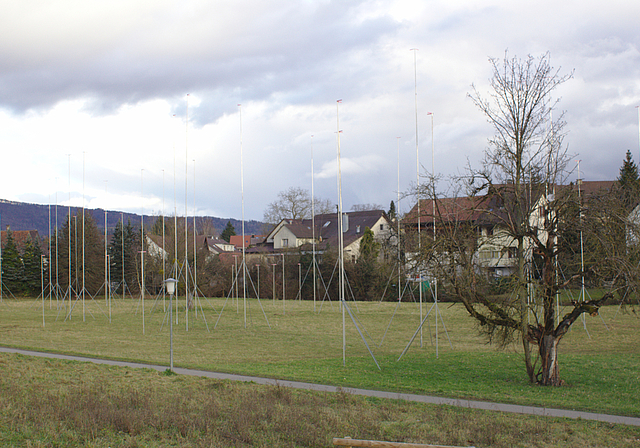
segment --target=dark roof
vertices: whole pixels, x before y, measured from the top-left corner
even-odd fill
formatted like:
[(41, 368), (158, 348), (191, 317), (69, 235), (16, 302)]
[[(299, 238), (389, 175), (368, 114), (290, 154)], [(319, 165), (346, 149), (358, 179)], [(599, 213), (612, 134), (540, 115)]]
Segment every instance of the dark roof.
[[(472, 197), (440, 198), (435, 201), (428, 199), (421, 199), (419, 203), (420, 207), (420, 224), (423, 225), (433, 223), (435, 216), (438, 216), (438, 222), (493, 221), (490, 217), (491, 212), (499, 213), (499, 206), (496, 201), (490, 199), (489, 196), (483, 195), (484, 196)], [(404, 216), (402, 223), (406, 226), (417, 226), (418, 216), (418, 203)]]
[[(371, 210), (369, 211), (360, 211), (343, 213), (348, 218), (348, 227), (343, 235), (343, 239), (345, 247), (352, 243), (361, 237), (364, 232), (366, 227), (372, 228), (382, 217), (390, 224), (385, 212), (381, 210)], [(331, 245), (337, 247), (338, 233), (337, 213), (318, 215), (315, 218), (316, 232), (316, 238), (321, 238), (322, 242), (326, 242)], [(305, 220), (310, 224), (312, 220)], [(309, 233), (309, 238), (311, 237), (311, 233)]]
[(618, 183), (617, 181), (579, 181), (575, 183), (579, 186), (580, 194), (591, 195), (599, 193), (603, 193), (611, 191)]
[[(436, 215), (439, 222), (472, 222), (479, 225), (486, 224), (494, 224), (499, 222), (503, 216), (503, 205), (510, 202), (514, 196), (514, 186), (509, 184), (492, 185), (487, 194), (472, 197), (438, 198), (435, 202), (430, 199), (420, 199), (420, 226), (432, 224)], [(618, 183), (615, 181), (578, 181), (580, 182), (554, 186), (559, 190), (575, 189), (578, 185), (581, 195), (588, 196), (609, 192)], [(417, 227), (418, 217), (418, 203), (405, 216), (402, 221), (403, 225), (411, 227)], [(543, 185), (538, 185), (531, 189), (527, 186), (523, 186), (532, 203), (536, 203), (536, 199), (544, 195), (545, 189)]]

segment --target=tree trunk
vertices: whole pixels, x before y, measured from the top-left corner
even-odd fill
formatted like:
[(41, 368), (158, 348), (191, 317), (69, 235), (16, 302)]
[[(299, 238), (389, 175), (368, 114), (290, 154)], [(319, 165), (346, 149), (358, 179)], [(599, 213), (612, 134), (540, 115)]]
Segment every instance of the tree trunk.
[(559, 386), (563, 384), (559, 377), (558, 359), (557, 348), (561, 338), (553, 335), (545, 335), (540, 342), (539, 349), (541, 364), (541, 372), (540, 384), (547, 386)]

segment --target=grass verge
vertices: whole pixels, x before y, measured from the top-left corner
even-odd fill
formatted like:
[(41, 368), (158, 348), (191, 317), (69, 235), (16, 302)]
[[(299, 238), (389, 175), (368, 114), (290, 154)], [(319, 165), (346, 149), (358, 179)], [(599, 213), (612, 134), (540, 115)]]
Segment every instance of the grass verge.
[(170, 446), (193, 447), (330, 447), (332, 437), (350, 436), (354, 438), (477, 447), (640, 447), (640, 429), (587, 421), (535, 417), (352, 396), (345, 393), (330, 394), (167, 374), (149, 369), (134, 369), (51, 359), (35, 358), (12, 354), (0, 354), (0, 446), (71, 447), (82, 446), (163, 447)]

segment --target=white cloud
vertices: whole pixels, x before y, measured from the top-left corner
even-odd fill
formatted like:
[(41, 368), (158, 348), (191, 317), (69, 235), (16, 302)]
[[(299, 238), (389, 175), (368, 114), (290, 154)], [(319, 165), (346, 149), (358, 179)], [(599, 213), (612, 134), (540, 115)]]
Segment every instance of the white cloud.
[[(4, 157), (19, 155), (0, 180), (3, 199), (45, 201), (81, 201), (84, 194), (87, 205), (135, 212), (173, 208), (174, 179), (178, 212), (183, 214), (186, 171), (189, 214), (195, 187), (196, 211), (238, 218), (241, 213), (240, 141), (242, 137), (246, 217), (259, 220), (266, 205), (288, 186), (311, 187), (311, 144), (314, 152), (316, 196), (336, 200), (336, 99), (343, 98), (340, 114), (344, 207), (363, 202), (386, 204), (397, 196), (398, 142), (402, 192), (416, 179), (414, 60), (409, 48), (419, 48), (416, 60), (420, 165), (431, 170), (431, 120), (426, 112), (434, 112), (435, 169), (445, 175), (457, 173), (469, 162), (476, 164), (493, 130), (466, 96), (472, 82), (483, 92), (491, 75), (487, 57), (538, 55), (549, 50), (552, 63), (566, 73), (575, 70), (574, 78), (556, 92), (566, 116), (570, 151), (577, 153), (586, 178), (614, 179), (627, 149), (637, 154), (640, 93), (640, 39), (637, 30), (640, 3), (615, 0), (603, 5), (573, 1), (535, 3), (460, 0), (415, 2), (362, 0), (348, 3), (326, 0), (297, 2), (244, 0), (236, 2), (172, 1), (53, 2), (29, 0), (25, 2), (5, 2), (0, 20), (0, 145)], [(187, 92), (189, 96), (188, 152), (185, 117)], [(238, 103), (242, 103), (242, 136), (240, 130)]]

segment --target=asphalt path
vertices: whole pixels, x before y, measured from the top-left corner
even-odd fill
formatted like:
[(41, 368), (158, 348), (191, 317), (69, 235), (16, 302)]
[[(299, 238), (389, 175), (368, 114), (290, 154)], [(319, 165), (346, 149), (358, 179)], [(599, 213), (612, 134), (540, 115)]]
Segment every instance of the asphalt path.
[[(211, 378), (225, 380), (249, 382), (266, 385), (276, 385), (298, 389), (326, 392), (344, 392), (357, 395), (387, 399), (399, 400), (486, 410), (530, 415), (589, 420), (635, 426), (640, 426), (640, 418), (551, 408), (507, 404), (472, 400), (454, 399), (432, 396), (390, 392), (344, 387), (340, 387), (293, 381), (281, 380), (243, 375), (230, 374), (199, 370), (174, 367), (174, 372), (178, 374)], [(163, 372), (168, 368), (165, 366), (94, 358), (0, 347), (0, 352), (9, 353), (18, 353), (24, 355), (87, 362), (133, 368), (148, 368)]]

